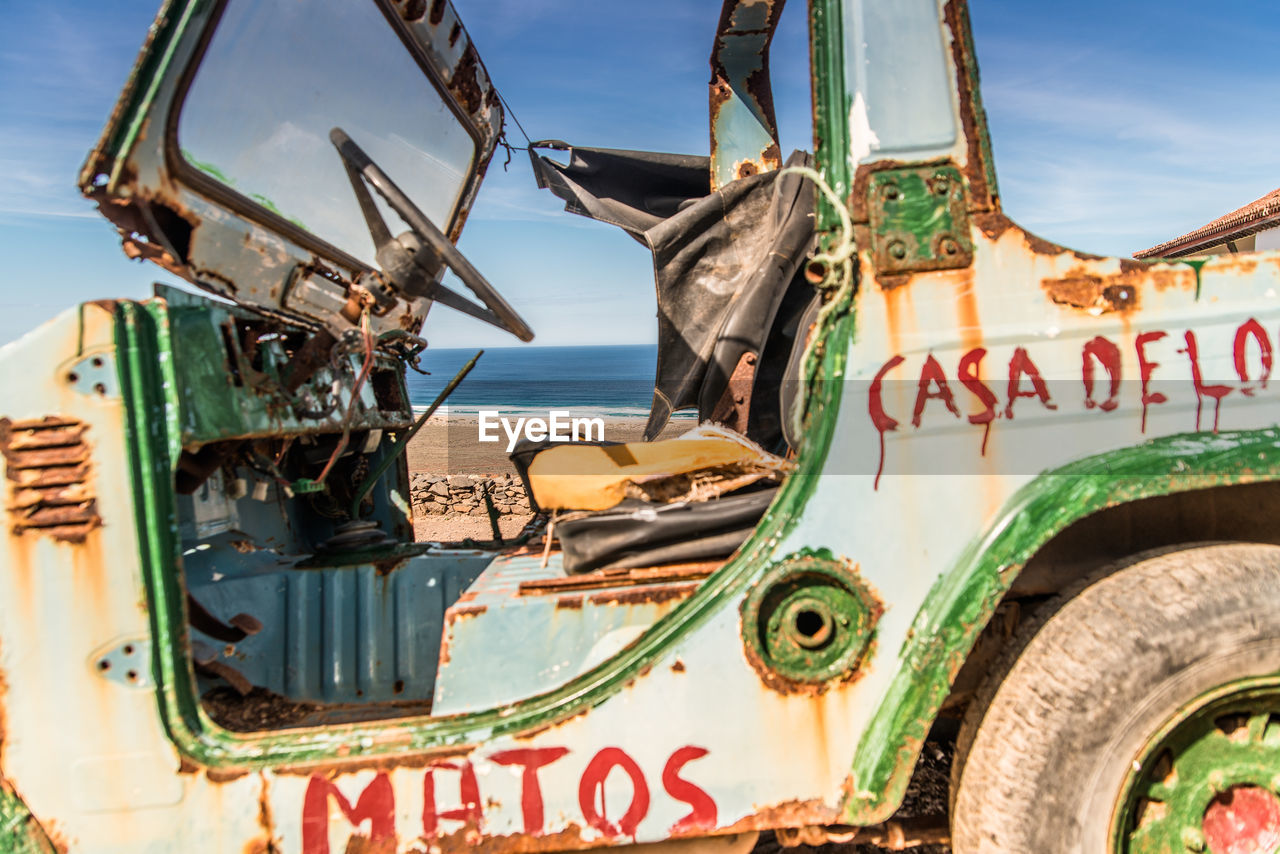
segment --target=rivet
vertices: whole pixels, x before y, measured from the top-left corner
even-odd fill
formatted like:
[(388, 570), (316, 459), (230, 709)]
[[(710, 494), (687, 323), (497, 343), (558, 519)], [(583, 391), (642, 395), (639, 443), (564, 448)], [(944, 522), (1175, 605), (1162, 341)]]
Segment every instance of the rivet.
[(1201, 831), (1196, 828), (1185, 828), (1181, 834), (1182, 842), (1188, 851), (1197, 852), (1203, 852), (1206, 847), (1206, 841)]
[(882, 194), (883, 198), (888, 201), (893, 201), (900, 198), (901, 194), (897, 186), (893, 184), (889, 184), (883, 187)]
[(893, 259), (901, 260), (905, 258), (907, 254), (907, 249), (905, 244), (901, 241), (893, 241), (888, 248), (888, 253)]
[(945, 237), (940, 240), (939, 246), (943, 254), (950, 256), (954, 256), (960, 253), (960, 248), (956, 240), (951, 237)]
[(950, 188), (949, 181), (944, 179), (940, 179), (935, 182), (933, 188), (936, 195), (943, 196), (948, 195)]

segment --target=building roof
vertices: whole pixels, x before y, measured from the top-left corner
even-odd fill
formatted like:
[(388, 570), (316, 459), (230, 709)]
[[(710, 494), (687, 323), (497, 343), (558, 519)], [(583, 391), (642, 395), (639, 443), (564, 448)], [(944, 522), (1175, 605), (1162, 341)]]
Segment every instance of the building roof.
[(1174, 239), (1135, 253), (1136, 258), (1159, 257), (1173, 257), (1190, 254), (1197, 250), (1247, 236), (1280, 224), (1280, 187), (1264, 196), (1197, 229)]

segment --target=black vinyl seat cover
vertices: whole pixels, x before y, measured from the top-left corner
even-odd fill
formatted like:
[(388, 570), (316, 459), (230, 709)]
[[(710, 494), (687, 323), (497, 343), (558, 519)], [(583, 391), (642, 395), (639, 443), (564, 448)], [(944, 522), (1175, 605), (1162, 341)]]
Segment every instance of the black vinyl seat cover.
[[(530, 143), (530, 155), (537, 183), (567, 202), (565, 210), (619, 226), (653, 251), (658, 312), (658, 353), (653, 400), (644, 438), (651, 441), (661, 432), (673, 411), (697, 407), (700, 422), (710, 417), (743, 353), (761, 353), (787, 294), (813, 295), (798, 269), (814, 244), (813, 190), (801, 176), (771, 171), (738, 179), (712, 193), (710, 186), (709, 157), (577, 147), (553, 141)], [(562, 164), (539, 152), (538, 148), (569, 151), (569, 164)], [(812, 165), (811, 155), (794, 151), (786, 165)]]
[[(658, 356), (653, 400), (644, 439), (654, 440), (676, 410), (697, 407), (700, 422), (706, 420), (720, 400), (741, 357), (750, 351), (759, 355), (749, 411), (748, 435), (766, 450), (779, 453), (795, 443), (786, 414), (794, 401), (800, 354), (820, 301), (799, 270), (814, 244), (813, 191), (799, 175), (769, 172), (741, 178), (712, 193), (708, 157), (588, 148), (550, 141), (530, 144), (530, 155), (537, 182), (565, 201), (567, 211), (617, 225), (653, 251), (658, 308)], [(558, 520), (554, 530), (562, 545), (565, 571), (575, 573), (725, 558), (747, 539), (778, 489), (757, 487), (707, 501), (654, 504), (630, 498), (612, 509)], [(546, 446), (521, 443), (511, 456), (528, 490), (527, 469), (534, 456)], [(537, 149), (568, 151), (569, 164), (560, 164)], [(794, 151), (786, 165), (812, 165), (810, 154)]]
[(627, 499), (609, 510), (556, 522), (556, 532), (562, 544), (564, 569), (571, 574), (607, 569), (619, 569), (718, 559), (731, 554), (750, 534), (776, 494), (777, 487), (729, 495), (705, 502), (654, 504), (635, 499)]

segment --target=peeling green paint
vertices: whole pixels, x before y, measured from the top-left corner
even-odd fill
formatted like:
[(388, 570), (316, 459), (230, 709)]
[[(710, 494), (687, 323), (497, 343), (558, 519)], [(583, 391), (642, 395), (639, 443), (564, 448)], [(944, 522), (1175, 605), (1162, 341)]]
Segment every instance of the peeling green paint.
[[(1274, 795), (1280, 782), (1280, 678), (1268, 677), (1240, 681), (1219, 687), (1187, 704), (1154, 735), (1134, 762), (1123, 789), (1113, 825), (1112, 849), (1123, 854), (1152, 854), (1190, 850), (1207, 850), (1203, 829), (1206, 811), (1216, 796), (1235, 786), (1256, 787)], [(1143, 810), (1147, 801), (1160, 805), (1160, 810)], [(1230, 730), (1224, 721), (1237, 725)]]
[(883, 606), (852, 569), (825, 550), (823, 556), (804, 549), (772, 567), (754, 587), (743, 603), (741, 623), (744, 643), (767, 685), (787, 689), (792, 682), (816, 684), (853, 676), (871, 644)]
[(882, 273), (913, 272), (964, 267), (972, 263), (973, 247), (969, 234), (965, 184), (958, 169), (948, 163), (928, 166), (888, 169), (874, 172), (868, 181), (867, 206), (870, 216), (871, 238), (875, 269)]
[[(841, 48), (843, 44), (842, 0), (814, 0), (810, 4), (812, 91), (814, 107), (814, 131), (817, 166), (838, 197), (848, 201), (851, 189), (851, 168), (848, 160), (849, 142), (848, 119), (851, 102), (845, 83), (844, 64)], [(834, 209), (820, 197), (817, 212), (818, 232), (837, 231), (841, 220)]]

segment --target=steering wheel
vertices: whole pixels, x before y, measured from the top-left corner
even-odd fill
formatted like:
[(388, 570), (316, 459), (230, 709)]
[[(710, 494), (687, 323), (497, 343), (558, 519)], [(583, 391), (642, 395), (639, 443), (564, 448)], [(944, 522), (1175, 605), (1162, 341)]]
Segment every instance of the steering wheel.
[[(426, 297), (508, 331), (526, 343), (535, 337), (532, 329), (446, 236), (341, 128), (332, 128), (330, 138), (345, 166), (375, 245), (377, 258), (384, 272), (401, 291), (415, 297)], [(364, 182), (374, 188), (392, 210), (408, 224), (416, 241), (393, 237)], [(483, 307), (441, 284), (435, 277), (441, 263), (453, 270), (458, 277), (483, 303)]]

